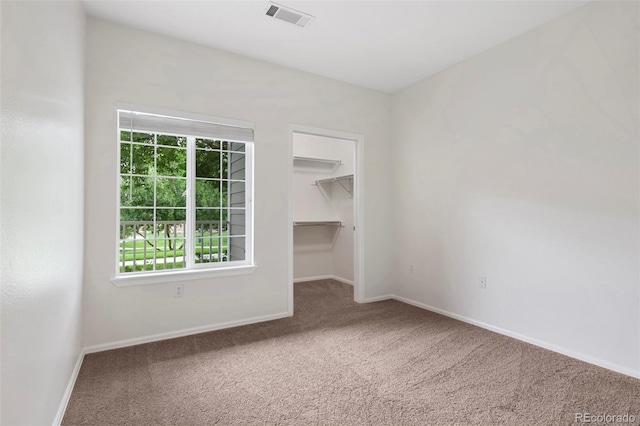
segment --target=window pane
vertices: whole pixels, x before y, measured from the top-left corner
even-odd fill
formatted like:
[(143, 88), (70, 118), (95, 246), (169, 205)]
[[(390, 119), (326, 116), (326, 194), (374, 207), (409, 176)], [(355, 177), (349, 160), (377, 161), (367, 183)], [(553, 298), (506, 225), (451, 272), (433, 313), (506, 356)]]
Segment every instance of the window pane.
[(170, 258), (166, 259), (166, 263), (157, 265), (157, 269), (159, 270), (174, 269), (178, 269), (185, 268), (184, 259), (183, 257), (180, 257), (176, 258)]
[(184, 256), (186, 220), (186, 209), (158, 209), (156, 212), (156, 224), (157, 228), (156, 243), (156, 258), (158, 259), (156, 269), (173, 269), (185, 267)]
[(153, 144), (154, 142), (154, 135), (152, 134), (147, 133), (133, 132), (132, 141), (133, 142), (143, 143), (148, 144)]
[(200, 138), (196, 138), (195, 143), (196, 141), (196, 148), (200, 149), (213, 150), (220, 150), (221, 145), (221, 141), (217, 140), (204, 139)]
[[(186, 222), (179, 217), (184, 216), (184, 210), (172, 209), (165, 209), (157, 211), (164, 213), (160, 215), (163, 220), (157, 222), (155, 249), (156, 251), (156, 269), (173, 269), (185, 267), (184, 260), (185, 230)], [(177, 217), (175, 220), (167, 220), (167, 216)]]
[(120, 199), (121, 206), (142, 207), (153, 207), (154, 183), (154, 179), (150, 178), (134, 176), (132, 177), (125, 176), (121, 178), (120, 193), (121, 198)]
[(184, 223), (186, 220), (186, 208), (158, 208), (155, 215), (156, 221), (163, 222), (172, 222), (170, 223), (179, 222)]
[(221, 181), (220, 189), (221, 193), (221, 203), (222, 207), (227, 207), (228, 205), (228, 188), (229, 184), (228, 181)]
[(120, 219), (121, 223), (124, 222), (153, 221), (153, 208), (122, 208), (120, 211)]
[(156, 178), (156, 206), (175, 207), (186, 207), (186, 179), (178, 178)]
[(221, 151), (220, 159), (221, 169), (220, 174), (221, 172), (221, 176), (224, 180), (229, 178), (228, 174), (229, 154), (227, 151)]
[(196, 202), (196, 207), (221, 207), (220, 181), (216, 180), (205, 180), (197, 179), (196, 182), (195, 198)]
[(229, 182), (229, 193), (228, 197), (229, 201), (229, 207), (245, 207), (245, 182)]
[(133, 161), (131, 167), (131, 174), (149, 175), (153, 174), (154, 166), (154, 146), (132, 145), (133, 157)]
[(221, 169), (222, 165), (221, 164), (221, 153), (218, 151), (210, 151), (196, 150), (196, 176), (206, 178), (215, 178), (226, 177), (226, 169)]
[(187, 153), (186, 149), (157, 147), (157, 157), (156, 161), (157, 167), (157, 175), (164, 176), (173, 176), (186, 177), (187, 157)]
[(153, 245), (149, 242), (153, 240), (153, 227), (151, 222), (136, 222), (126, 228), (128, 232), (124, 240), (124, 249), (119, 260), (125, 268), (129, 266), (132, 271), (134, 266), (136, 270), (145, 270), (146, 261), (153, 258)]
[(217, 220), (213, 221), (197, 221), (196, 226), (196, 236), (200, 238), (209, 236), (210, 237), (216, 237), (216, 238), (220, 236), (220, 222)]
[(196, 256), (196, 261), (200, 260), (202, 262), (209, 261), (214, 262), (226, 260), (227, 244), (227, 209), (196, 209), (196, 226), (195, 230), (196, 238), (194, 242), (194, 248), (202, 254), (212, 254), (212, 256)]
[(245, 209), (233, 209), (229, 211), (229, 216), (228, 233), (230, 236), (245, 235), (246, 230), (245, 227)]
[(131, 153), (132, 145), (127, 143), (121, 143), (120, 150), (120, 174), (127, 174), (131, 172)]
[(197, 263), (204, 263), (217, 262), (222, 260), (222, 256), (225, 252), (225, 248), (223, 245), (223, 238), (221, 238), (219, 221), (196, 221), (196, 228), (194, 245), (195, 261)]
[(178, 147), (186, 148), (187, 142), (186, 137), (182, 136), (157, 135), (157, 144), (160, 145)]
[(245, 180), (245, 165), (246, 163), (245, 158), (245, 154), (241, 153), (232, 152), (228, 153), (229, 159), (229, 178), (233, 180)]
[(129, 206), (131, 202), (133, 189), (131, 177), (125, 176), (120, 176), (119, 184), (120, 190), (120, 206)]
[(245, 237), (228, 237), (228, 261), (236, 261), (245, 260), (245, 250), (246, 244)]
[(123, 129), (120, 133), (120, 141), (133, 142), (148, 144), (154, 144), (154, 138), (153, 134), (144, 133), (136, 132), (132, 133)]
[(229, 156), (229, 164), (232, 165), (231, 170), (232, 173), (238, 170), (243, 169), (244, 169), (245, 158), (245, 154), (244, 153), (236, 152), (227, 152), (229, 153), (225, 153)]
[(227, 216), (227, 209), (196, 209), (196, 222), (207, 221), (213, 221), (226, 220)]
[(230, 142), (227, 150), (241, 152), (245, 152), (245, 148), (246, 144), (245, 143), (237, 142)]
[(128, 272), (148, 270), (153, 270), (153, 244), (148, 243), (154, 239), (152, 218), (153, 216), (153, 209), (121, 209), (119, 252), (119, 270), (122, 272)]

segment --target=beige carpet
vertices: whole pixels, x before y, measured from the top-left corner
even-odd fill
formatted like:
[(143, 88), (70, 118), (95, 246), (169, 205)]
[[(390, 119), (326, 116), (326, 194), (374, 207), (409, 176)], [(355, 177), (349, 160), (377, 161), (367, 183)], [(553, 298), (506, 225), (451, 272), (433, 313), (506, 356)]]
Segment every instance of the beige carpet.
[(359, 305), (354, 303), (352, 287), (333, 281), (319, 281), (295, 285), (296, 316), (291, 318), (88, 355), (83, 364), (64, 419), (63, 425), (253, 425), (257, 424), (308, 425), (437, 425), (452, 424), (557, 425), (574, 423), (576, 413), (636, 415), (636, 424), (640, 424), (640, 381), (395, 301)]

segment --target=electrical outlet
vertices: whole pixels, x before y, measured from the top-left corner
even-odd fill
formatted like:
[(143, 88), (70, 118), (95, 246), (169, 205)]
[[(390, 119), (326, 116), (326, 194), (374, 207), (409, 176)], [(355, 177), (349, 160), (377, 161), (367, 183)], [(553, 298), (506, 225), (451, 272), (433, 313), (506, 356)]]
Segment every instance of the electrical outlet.
[(410, 265), (410, 274), (415, 274), (415, 272), (414, 265)]
[(184, 286), (183, 284), (179, 284), (175, 286), (174, 295), (175, 298), (179, 298), (183, 297), (184, 291)]
[(480, 288), (485, 289), (487, 288), (487, 280), (485, 276), (480, 276), (478, 280), (479, 286)]

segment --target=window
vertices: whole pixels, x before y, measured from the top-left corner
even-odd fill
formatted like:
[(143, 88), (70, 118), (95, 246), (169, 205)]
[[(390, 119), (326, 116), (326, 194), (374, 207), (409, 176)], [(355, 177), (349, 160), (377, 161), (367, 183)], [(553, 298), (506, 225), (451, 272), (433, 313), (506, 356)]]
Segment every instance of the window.
[(222, 269), (253, 264), (252, 237), (252, 204), (253, 130), (247, 127), (118, 109), (119, 183), (117, 277), (206, 269)]

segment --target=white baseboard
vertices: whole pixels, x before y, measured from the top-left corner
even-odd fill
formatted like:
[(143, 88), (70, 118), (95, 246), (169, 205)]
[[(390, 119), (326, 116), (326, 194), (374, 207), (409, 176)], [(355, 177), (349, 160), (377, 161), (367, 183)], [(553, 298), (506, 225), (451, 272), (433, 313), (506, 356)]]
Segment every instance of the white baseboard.
[(394, 295), (388, 294), (390, 295), (385, 295), (368, 298), (364, 300), (364, 303), (369, 303), (381, 301), (394, 299), (395, 297)]
[(185, 329), (136, 338), (85, 347), (83, 352), (86, 354), (98, 352), (132, 346), (164, 340), (182, 337), (223, 329), (279, 319), (291, 316), (287, 311), (280, 313), (225, 322)]
[(401, 302), (405, 303), (436, 313), (485, 329), (552, 351), (585, 362), (632, 377), (640, 379), (640, 372), (617, 364), (602, 360), (574, 351), (543, 341), (492, 325), (461, 315), (438, 308), (429, 305), (396, 295), (390, 297)]
[(57, 426), (61, 425), (65, 412), (67, 407), (79, 373), (85, 354), (84, 350), (81, 350), (79, 354), (75, 365), (61, 402), (57, 413), (53, 423), (54, 426)]
[(295, 283), (299, 283), (313, 281), (332, 279), (352, 286), (354, 285), (354, 281), (349, 280), (333, 275), (323, 275), (319, 276), (305, 277), (299, 278), (295, 278), (293, 282)]
[(331, 275), (322, 275), (320, 276), (314, 276), (308, 277), (296, 278), (292, 281), (295, 283), (298, 283), (322, 280), (331, 279), (334, 277)]
[(354, 281), (343, 278), (334, 275), (330, 277), (332, 278), (332, 279), (343, 283), (349, 285), (354, 286)]

